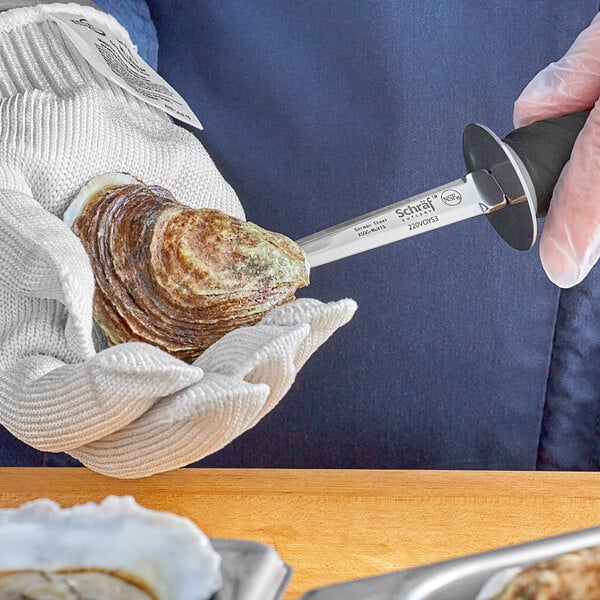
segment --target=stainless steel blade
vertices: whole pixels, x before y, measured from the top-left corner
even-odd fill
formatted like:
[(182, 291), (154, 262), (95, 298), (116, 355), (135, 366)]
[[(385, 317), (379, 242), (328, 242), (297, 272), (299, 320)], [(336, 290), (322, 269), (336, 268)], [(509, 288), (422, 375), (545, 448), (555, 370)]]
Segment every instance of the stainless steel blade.
[(502, 190), (490, 172), (482, 169), (472, 172), (461, 178), (412, 197), (326, 229), (303, 238), (297, 241), (307, 256), (311, 268), (334, 261), (473, 217), (499, 210), (507, 205), (507, 199)]

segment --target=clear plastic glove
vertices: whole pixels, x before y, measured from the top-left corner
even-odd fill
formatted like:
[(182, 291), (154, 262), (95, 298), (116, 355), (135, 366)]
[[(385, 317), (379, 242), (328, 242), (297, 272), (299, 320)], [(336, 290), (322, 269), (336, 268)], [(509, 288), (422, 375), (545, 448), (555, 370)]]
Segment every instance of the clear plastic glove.
[[(148, 344), (131, 342), (104, 349), (93, 335), (92, 305), (94, 281), (89, 261), (80, 242), (60, 218), (79, 189), (95, 175), (112, 171), (128, 171), (146, 182), (167, 187), (179, 201), (197, 208), (210, 206), (243, 219), (242, 206), (195, 137), (168, 120), (163, 113), (137, 100), (92, 70), (48, 16), (54, 4), (7, 11), (0, 15), (0, 422), (17, 437), (40, 450), (67, 452), (95, 470), (118, 477), (139, 477), (182, 466), (216, 451), (253, 425), (285, 395), (306, 358), (338, 328), (351, 318), (356, 306), (351, 299), (329, 304), (305, 299), (273, 311), (262, 323), (230, 333), (210, 348), (191, 366)], [(68, 9), (116, 31), (131, 44), (126, 31), (111, 17), (94, 9), (73, 4)]]
[(600, 256), (600, 108), (597, 103), (600, 96), (600, 14), (587, 29), (580, 34), (564, 57), (544, 69), (529, 83), (515, 103), (514, 112), (514, 123), (516, 127), (524, 126), (534, 121), (592, 108), (590, 115), (574, 146), (571, 158), (565, 167), (557, 183), (540, 242), (540, 255), (543, 266), (549, 278), (557, 285), (564, 288), (572, 287), (584, 279)]

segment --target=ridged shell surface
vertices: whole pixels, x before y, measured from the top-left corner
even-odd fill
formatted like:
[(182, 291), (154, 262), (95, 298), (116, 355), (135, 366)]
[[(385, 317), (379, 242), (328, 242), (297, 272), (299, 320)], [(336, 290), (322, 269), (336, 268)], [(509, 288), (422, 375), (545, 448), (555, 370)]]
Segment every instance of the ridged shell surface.
[(74, 204), (76, 212), (70, 215), (73, 230), (81, 240), (90, 258), (96, 282), (94, 301), (94, 317), (112, 344), (135, 340), (151, 343), (186, 361), (192, 361), (207, 347), (235, 328), (256, 323), (271, 309), (294, 299), (296, 288), (308, 285), (308, 266), (301, 248), (288, 238), (212, 209), (193, 209), (178, 202), (168, 190), (116, 174), (90, 183)]

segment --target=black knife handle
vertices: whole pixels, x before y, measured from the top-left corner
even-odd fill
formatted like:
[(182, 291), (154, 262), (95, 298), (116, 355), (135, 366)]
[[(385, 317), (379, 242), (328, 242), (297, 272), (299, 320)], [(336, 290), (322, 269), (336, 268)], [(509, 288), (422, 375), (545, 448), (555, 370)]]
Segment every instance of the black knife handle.
[(529, 125), (517, 129), (506, 136), (503, 140), (520, 158), (528, 172), (533, 184), (537, 198), (537, 217), (543, 217), (547, 214), (555, 185), (565, 164), (569, 160), (574, 143), (588, 116), (590, 111), (582, 111), (554, 118), (534, 122)]

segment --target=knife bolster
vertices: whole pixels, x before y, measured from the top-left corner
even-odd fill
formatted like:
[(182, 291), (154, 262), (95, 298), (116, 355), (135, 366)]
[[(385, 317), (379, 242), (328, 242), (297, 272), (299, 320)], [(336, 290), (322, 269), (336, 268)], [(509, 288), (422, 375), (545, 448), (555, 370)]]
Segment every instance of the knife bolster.
[(537, 201), (535, 189), (526, 169), (516, 153), (486, 126), (473, 123), (466, 127), (463, 134), (463, 156), (468, 173), (483, 168), (492, 174), (503, 191), (509, 202), (505, 208), (490, 213), (486, 216), (498, 234), (511, 246), (520, 250), (528, 250), (534, 245), (537, 235), (537, 223), (536, 219)]

